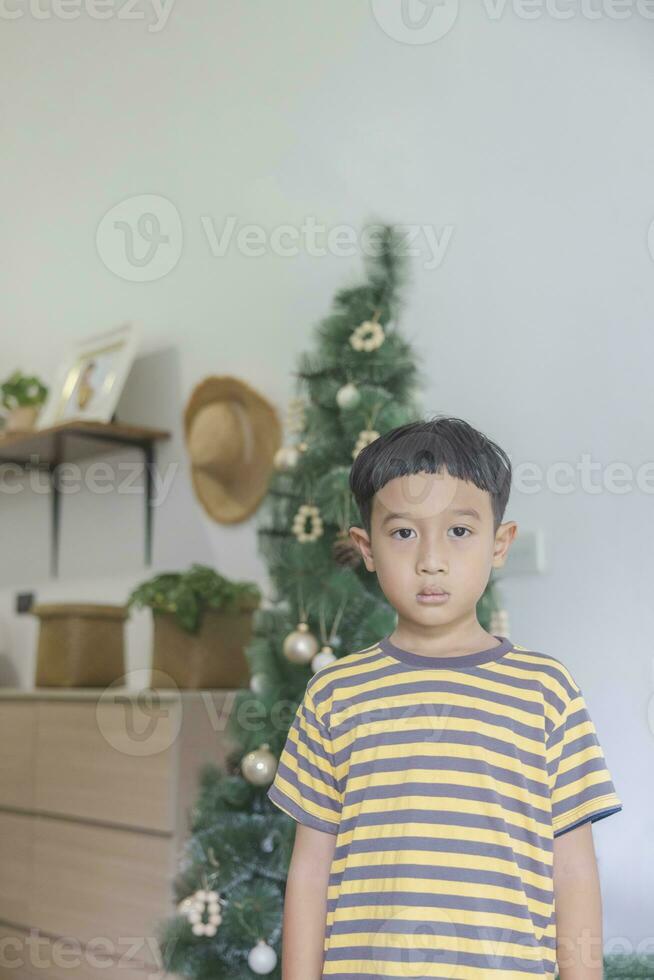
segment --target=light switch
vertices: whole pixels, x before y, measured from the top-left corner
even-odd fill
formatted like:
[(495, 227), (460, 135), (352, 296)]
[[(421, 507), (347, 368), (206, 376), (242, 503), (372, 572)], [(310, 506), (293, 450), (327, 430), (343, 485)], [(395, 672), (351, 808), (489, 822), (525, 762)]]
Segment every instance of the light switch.
[(29, 612), (34, 604), (35, 596), (34, 592), (29, 592), (25, 593), (19, 593), (16, 595), (15, 610), (18, 614), (23, 614)]

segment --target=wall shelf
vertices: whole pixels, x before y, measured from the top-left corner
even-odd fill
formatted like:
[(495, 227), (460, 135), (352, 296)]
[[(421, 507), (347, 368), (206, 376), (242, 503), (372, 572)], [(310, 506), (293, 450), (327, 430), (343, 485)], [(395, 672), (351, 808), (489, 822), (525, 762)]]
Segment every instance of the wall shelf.
[(152, 505), (156, 442), (170, 438), (170, 431), (112, 421), (107, 422), (71, 420), (46, 428), (0, 435), (0, 468), (10, 463), (25, 470), (36, 469), (48, 472), (52, 489), (51, 530), (52, 534), (51, 573), (55, 578), (58, 573), (59, 547), (61, 515), (61, 491), (57, 468), (63, 463), (76, 462), (107, 454), (109, 448), (139, 448), (143, 454), (145, 473), (145, 518), (144, 553), (146, 565), (151, 565), (153, 509)]

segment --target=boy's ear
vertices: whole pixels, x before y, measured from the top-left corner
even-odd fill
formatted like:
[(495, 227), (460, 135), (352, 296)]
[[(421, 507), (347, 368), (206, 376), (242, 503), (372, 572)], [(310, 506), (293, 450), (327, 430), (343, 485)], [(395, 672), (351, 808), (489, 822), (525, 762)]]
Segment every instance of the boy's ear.
[(374, 559), (372, 554), (370, 538), (368, 534), (363, 528), (352, 526), (349, 529), (349, 535), (354, 544), (362, 555), (366, 567), (368, 571), (374, 571)]
[(494, 568), (502, 567), (505, 563), (508, 556), (509, 548), (517, 533), (518, 527), (517, 522), (511, 521), (501, 524), (498, 528), (495, 539), (494, 551), (492, 564)]

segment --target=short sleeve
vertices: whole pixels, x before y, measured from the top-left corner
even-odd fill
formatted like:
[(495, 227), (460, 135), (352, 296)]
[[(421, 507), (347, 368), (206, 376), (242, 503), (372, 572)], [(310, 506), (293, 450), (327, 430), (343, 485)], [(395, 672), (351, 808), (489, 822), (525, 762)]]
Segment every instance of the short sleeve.
[(338, 833), (342, 801), (342, 796), (337, 777), (331, 736), (323, 721), (317, 716), (311, 692), (307, 689), (297, 710), (280, 757), (275, 777), (267, 793), (268, 798), (278, 807), (297, 821), (319, 830), (334, 834)]
[(617, 794), (592, 720), (582, 692), (577, 688), (572, 691), (559, 724), (551, 731), (547, 741), (547, 766), (550, 786), (553, 833), (555, 837), (588, 821), (596, 821), (621, 810), (622, 803)]

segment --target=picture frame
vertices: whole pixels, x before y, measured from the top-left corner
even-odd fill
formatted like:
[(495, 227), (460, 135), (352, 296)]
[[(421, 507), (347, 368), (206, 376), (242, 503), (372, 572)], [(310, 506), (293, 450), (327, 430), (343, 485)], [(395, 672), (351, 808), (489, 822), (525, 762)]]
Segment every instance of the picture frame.
[(38, 429), (47, 428), (62, 422), (77, 420), (110, 422), (140, 344), (141, 334), (140, 326), (132, 322), (126, 322), (115, 328), (85, 338), (73, 345), (59, 367), (55, 381), (50, 387), (49, 395), (38, 420)]

